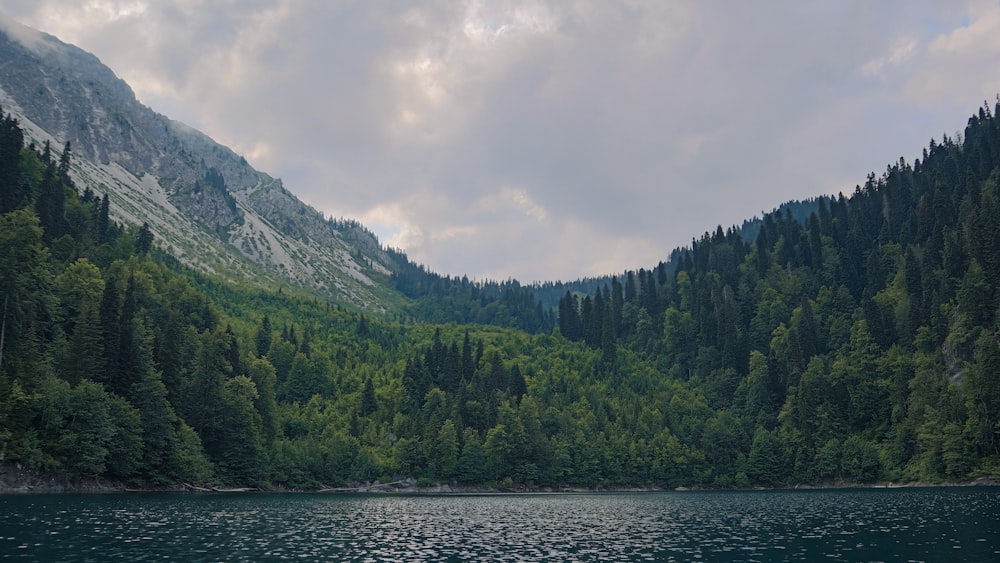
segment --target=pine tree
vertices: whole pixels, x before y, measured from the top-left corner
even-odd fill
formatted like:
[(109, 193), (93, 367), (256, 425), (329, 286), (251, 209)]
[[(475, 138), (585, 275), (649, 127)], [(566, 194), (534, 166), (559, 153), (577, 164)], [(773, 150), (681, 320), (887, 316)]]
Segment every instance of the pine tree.
[(514, 364), (511, 369), (509, 375), (509, 381), (507, 389), (511, 397), (515, 404), (519, 403), (522, 397), (527, 394), (528, 391), (525, 379), (521, 372), (520, 367), (516, 364)]
[(136, 234), (135, 243), (135, 250), (137, 255), (141, 257), (146, 255), (151, 251), (154, 238), (148, 224), (144, 222)]
[(263, 357), (267, 354), (271, 347), (272, 341), (272, 330), (269, 316), (265, 315), (263, 317), (255, 339), (257, 354), (258, 357)]
[(68, 187), (73, 187), (73, 183), (69, 175), (71, 164), (72, 153), (71, 149), (71, 145), (69, 141), (67, 141), (64, 146), (63, 150), (61, 154), (57, 170), (59, 182)]
[(461, 376), (463, 384), (471, 381), (476, 367), (473, 360), (473, 352), (469, 333), (466, 329), (463, 339), (461, 351)]
[(27, 187), (21, 179), (20, 162), (20, 154), (24, 141), (23, 133), (15, 119), (9, 115), (5, 115), (0, 109), (0, 214), (8, 213), (24, 206), (29, 202), (29, 194)]
[(264, 358), (259, 358), (250, 361), (246, 367), (248, 376), (253, 382), (256, 388), (258, 396), (254, 403), (255, 408), (260, 417), (261, 433), (261, 438), (266, 451), (273, 451), (273, 447), (280, 431), (280, 422), (275, 392), (276, 384), (275, 368)]
[(260, 430), (261, 420), (253, 404), (260, 398), (253, 380), (244, 375), (238, 375), (225, 381), (223, 388), (223, 400), (221, 418), (226, 422), (217, 430), (218, 436), (214, 456), (219, 470), (226, 480), (235, 484), (257, 485), (261, 482), (265, 468), (265, 462)]
[(120, 377), (120, 356), (119, 352), (121, 343), (120, 310), (119, 294), (116, 280), (112, 278), (106, 280), (99, 310), (99, 317), (102, 331), (103, 351), (105, 364), (103, 373), (99, 379), (111, 390), (114, 381), (118, 381)]
[[(36, 325), (44, 322), (51, 317), (53, 305), (49, 288), (52, 282), (49, 255), (42, 243), (43, 234), (36, 215), (28, 208), (0, 215), (0, 368), (11, 366), (19, 361), (34, 362), (39, 359), (17, 353), (18, 348), (31, 342), (27, 335), (36, 329)], [(11, 369), (8, 373), (15, 373), (16, 369)]]
[(104, 358), (102, 352), (102, 330), (100, 321), (99, 304), (94, 301), (84, 301), (76, 320), (73, 332), (70, 338), (70, 353), (72, 361), (68, 366), (68, 380), (75, 382), (85, 379), (96, 381), (101, 381), (101, 373), (104, 367)]
[(57, 176), (57, 172), (54, 166), (50, 164), (44, 171), (38, 198), (34, 205), (44, 232), (44, 240), (47, 245), (65, 233), (65, 189)]
[(128, 279), (117, 325), (119, 339), (117, 349), (116, 373), (109, 374), (108, 389), (122, 396), (128, 398), (132, 387), (143, 375), (145, 368), (141, 363), (139, 348), (141, 344), (136, 323), (139, 312), (136, 293), (137, 289), (134, 274), (130, 274)]
[(97, 239), (98, 243), (103, 244), (111, 242), (110, 222), (109, 213), (110, 204), (108, 195), (106, 192), (101, 199), (99, 214), (97, 224), (96, 222)]
[(367, 417), (375, 413), (378, 407), (378, 403), (373, 383), (371, 378), (366, 378), (361, 398), (360, 413), (362, 417)]

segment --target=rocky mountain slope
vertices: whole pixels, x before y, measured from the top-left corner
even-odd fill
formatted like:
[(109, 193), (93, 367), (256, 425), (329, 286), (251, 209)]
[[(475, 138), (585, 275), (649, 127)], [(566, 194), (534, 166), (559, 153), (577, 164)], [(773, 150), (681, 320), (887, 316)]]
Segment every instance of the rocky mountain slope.
[(196, 130), (157, 113), (139, 102), (129, 86), (91, 54), (0, 16), (0, 107), (18, 119), (31, 141), (39, 145), (48, 141), (57, 154), (69, 141), (73, 155), (72, 175), (79, 188), (110, 195), (112, 219), (131, 225), (149, 224), (159, 246), (195, 269), (231, 280), (241, 280), (270, 288), (291, 284), (334, 300), (376, 310), (384, 309), (394, 293), (382, 281), (392, 268), (393, 256), (382, 251), (376, 238), (356, 222), (331, 221), (296, 198), (276, 179), (251, 167), (245, 159)]

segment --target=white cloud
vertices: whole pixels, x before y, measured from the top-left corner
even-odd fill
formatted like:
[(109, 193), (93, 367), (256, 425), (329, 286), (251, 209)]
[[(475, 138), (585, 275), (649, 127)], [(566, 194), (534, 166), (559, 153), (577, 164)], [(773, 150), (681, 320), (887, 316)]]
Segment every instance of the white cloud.
[(929, 50), (932, 55), (947, 55), (961, 58), (970, 57), (978, 57), (1000, 51), (1000, 10), (995, 4), (991, 8), (978, 15), (976, 19), (968, 24), (936, 38), (929, 46)]
[(479, 201), (479, 210), (487, 214), (503, 212), (505, 208), (517, 210), (525, 216), (533, 218), (538, 221), (544, 221), (549, 217), (546, 209), (535, 202), (525, 189), (505, 186), (498, 191), (484, 196)]
[(74, 42), (84, 37), (93, 29), (124, 19), (134, 19), (142, 17), (147, 11), (147, 3), (138, 1), (112, 1), (91, 0), (83, 2), (61, 3), (39, 3), (36, 18), (49, 23), (42, 29), (53, 34), (65, 41)]
[[(927, 56), (920, 67), (908, 78), (904, 92), (909, 99), (925, 104), (937, 104), (947, 99), (953, 103), (974, 103), (985, 98), (990, 98), (1000, 91), (1000, 68), (995, 62), (1000, 59), (1000, 5), (990, 3), (977, 9), (965, 24), (934, 37), (927, 47)], [(955, 123), (948, 129), (962, 127), (963, 123)], [(976, 107), (968, 107), (969, 114)]]
[(961, 128), (970, 113), (1000, 90), (1000, 9), (995, 1), (848, 3), (673, 1), (429, 1), (332, 3), (319, 0), (248, 0), (238, 3), (39, 0), (0, 0), (0, 11), (93, 52), (130, 82), (143, 102), (195, 126), (246, 155), (255, 166), (283, 178), (288, 188), (327, 215), (357, 217), (416, 260), (442, 273), (527, 280), (580, 277), (654, 265), (672, 250), (720, 224), (729, 225), (793, 198), (851, 189), (868, 174), (903, 156), (914, 158), (930, 137)]
[(544, 208), (534, 202), (525, 190), (519, 189), (504, 188), (504, 194), (511, 199), (517, 207), (527, 215), (534, 218), (539, 221), (543, 221), (547, 219), (548, 213)]
[(863, 74), (871, 76), (883, 76), (887, 68), (898, 66), (911, 59), (918, 47), (918, 42), (910, 38), (906, 38), (898, 41), (896, 45), (892, 47), (889, 53), (871, 60), (864, 64), (861, 69)]
[(14, 38), (26, 47), (37, 52), (42, 49), (45, 49), (47, 44), (43, 35), (36, 30), (21, 24), (7, 17), (0, 11), (0, 29)]

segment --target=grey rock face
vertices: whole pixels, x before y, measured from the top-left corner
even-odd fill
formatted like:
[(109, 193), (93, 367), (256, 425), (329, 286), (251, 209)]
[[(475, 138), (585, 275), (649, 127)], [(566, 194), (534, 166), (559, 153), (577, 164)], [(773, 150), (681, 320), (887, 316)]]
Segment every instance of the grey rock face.
[(0, 17), (0, 106), (30, 128), (30, 140), (51, 140), (54, 151), (70, 142), (76, 163), (73, 170), (81, 189), (87, 185), (99, 193), (111, 193), (114, 219), (127, 223), (148, 222), (159, 243), (188, 264), (213, 274), (272, 285), (288, 283), (361, 306), (378, 308), (387, 290), (371, 278), (390, 273), (391, 260), (371, 233), (359, 225), (330, 222), (314, 209), (302, 203), (277, 180), (252, 168), (245, 159), (197, 130), (159, 114), (139, 102), (130, 87), (90, 53)]

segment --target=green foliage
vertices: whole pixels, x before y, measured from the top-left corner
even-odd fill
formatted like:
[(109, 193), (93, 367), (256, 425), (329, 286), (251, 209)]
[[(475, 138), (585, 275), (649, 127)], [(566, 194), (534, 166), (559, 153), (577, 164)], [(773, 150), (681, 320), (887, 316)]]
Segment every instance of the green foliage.
[[(146, 230), (110, 224), (106, 196), (77, 195), (68, 174), (70, 150), (58, 160), (22, 147), (16, 123), (0, 118), (0, 274), (0, 459), (79, 476), (102, 476), (148, 485), (187, 482), (318, 488), (389, 478), (474, 485), (561, 487), (783, 486), (796, 483), (959, 480), (997, 474), (1000, 461), (1000, 329), (997, 325), (1000, 231), (998, 198), (1000, 127), (989, 111), (971, 120), (962, 146), (947, 138), (911, 165), (901, 161), (857, 188), (852, 197), (825, 198), (770, 213), (743, 230), (717, 228), (651, 270), (628, 271), (620, 278), (535, 287), (437, 277), (417, 267), (400, 270), (392, 281), (409, 299), (405, 323), (280, 291), (263, 291), (196, 275), (158, 253)], [(214, 175), (200, 189), (222, 189)], [(558, 317), (538, 304), (553, 303)]]
[(758, 426), (754, 434), (747, 460), (747, 474), (752, 481), (768, 486), (778, 485), (784, 483), (787, 476), (787, 453), (780, 440), (775, 433)]
[(876, 448), (857, 435), (852, 435), (843, 442), (840, 453), (841, 460), (840, 465), (844, 476), (852, 482), (863, 483), (875, 481), (880, 475), (880, 462)]

